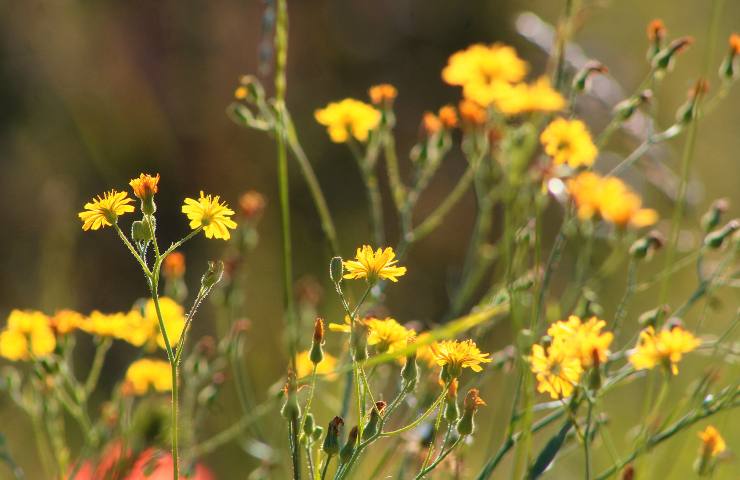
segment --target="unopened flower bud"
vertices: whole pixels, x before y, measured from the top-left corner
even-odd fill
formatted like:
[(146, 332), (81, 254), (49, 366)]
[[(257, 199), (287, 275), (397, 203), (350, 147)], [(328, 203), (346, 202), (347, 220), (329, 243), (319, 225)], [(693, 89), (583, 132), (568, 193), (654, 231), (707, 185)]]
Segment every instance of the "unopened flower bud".
[(310, 360), (314, 365), (318, 365), (324, 358), (323, 348), (324, 340), (324, 326), (322, 318), (317, 317), (315, 321), (312, 345), (310, 352)]
[(414, 351), (406, 357), (405, 365), (403, 367), (401, 374), (403, 380), (408, 389), (412, 389), (415, 387), (418, 380), (418, 369), (416, 361), (417, 356), (416, 351)]
[(452, 105), (445, 105), (439, 109), (438, 116), (439, 120), (446, 129), (451, 129), (455, 128), (458, 124), (458, 118), (457, 113), (455, 109)]
[(602, 384), (601, 377), (600, 365), (601, 361), (600, 355), (598, 349), (593, 349), (592, 354), (592, 364), (591, 369), (589, 373), (588, 382), (589, 389), (594, 392), (600, 389)]
[(646, 90), (637, 95), (626, 99), (618, 103), (613, 109), (614, 115), (617, 119), (623, 122), (632, 117), (639, 107), (649, 102), (652, 98), (652, 90)]
[(393, 85), (387, 84), (379, 84), (369, 88), (368, 93), (372, 103), (375, 105), (381, 106), (384, 108), (391, 108), (394, 101), (398, 93), (397, 89)]
[(132, 222), (131, 235), (132, 239), (138, 242), (147, 242), (151, 240), (151, 231), (148, 224), (145, 220), (140, 220)]
[(676, 57), (674, 56), (684, 50), (694, 42), (693, 37), (682, 37), (673, 41), (667, 46), (655, 54), (652, 60), (652, 65), (658, 74), (662, 75), (666, 71), (671, 69)]
[(351, 351), (354, 361), (362, 361), (366, 360), (368, 356), (367, 349), (367, 345), (366, 330), (360, 321), (355, 321), (354, 330), (352, 333), (352, 338)]
[(457, 401), (458, 385), (458, 379), (453, 379), (448, 388), (445, 400), (445, 420), (450, 424), (454, 422), (458, 419), (459, 415), (459, 409)]
[(312, 441), (317, 441), (322, 436), (323, 432), (323, 427), (319, 426), (315, 426), (315, 427), (311, 435), (312, 435)]
[(647, 60), (652, 61), (656, 54), (661, 50), (666, 33), (666, 29), (663, 21), (659, 19), (655, 19), (648, 24), (647, 31), (647, 35), (649, 43), (649, 46), (647, 54)]
[(307, 413), (304, 421), (303, 432), (307, 439), (312, 439), (312, 436), (315, 429), (315, 422), (313, 414)]
[(487, 404), (479, 397), (479, 389), (473, 388), (468, 391), (464, 401), (464, 412), (457, 425), (457, 430), (459, 434), (464, 436), (472, 434), (474, 430), (474, 416), (477, 410), (480, 406), (484, 406)]
[(387, 405), (385, 401), (377, 401), (371, 411), (370, 417), (363, 431), (362, 439), (366, 440), (374, 436), (378, 433), (379, 426), (382, 414)]
[(172, 252), (164, 259), (163, 266), (163, 273), (166, 278), (173, 279), (182, 278), (185, 272), (186, 265), (185, 262), (185, 256), (180, 252)]
[(342, 418), (336, 415), (328, 424), (327, 432), (322, 447), (323, 451), (330, 456), (338, 454), (339, 450), (339, 442), (340, 430), (344, 422)]
[(281, 414), (285, 419), (292, 420), (296, 420), (300, 418), (301, 412), (297, 397), (297, 387), (295, 374), (290, 370), (288, 373), (288, 378), (283, 388), (284, 403), (281, 409)]
[(710, 232), (718, 226), (724, 213), (729, 209), (729, 200), (725, 198), (721, 198), (714, 201), (708, 211), (703, 216), (701, 220), (701, 225), (705, 232)]
[(687, 100), (677, 111), (676, 117), (678, 125), (685, 125), (691, 122), (695, 118), (698, 106), (699, 99), (708, 91), (709, 85), (707, 81), (703, 79), (699, 79), (689, 91)]
[(590, 79), (594, 74), (605, 74), (608, 72), (608, 68), (598, 61), (588, 61), (581, 70), (577, 72), (574, 78), (572, 86), (573, 90), (577, 92), (582, 92), (586, 90)]
[(343, 261), (341, 257), (337, 256), (331, 259), (330, 264), (330, 279), (336, 284), (341, 283), (344, 271)]
[(208, 261), (208, 269), (204, 274), (201, 279), (201, 284), (204, 289), (209, 289), (216, 285), (222, 278), (224, 271), (224, 265), (223, 261), (217, 260), (219, 261)]
[(740, 53), (740, 34), (734, 33), (729, 36), (729, 49), (721, 64), (719, 71), (720, 78), (725, 81), (734, 81), (738, 74), (737, 59)]
[(643, 237), (635, 241), (630, 248), (629, 252), (635, 259), (643, 259), (650, 255), (655, 251), (663, 247), (665, 243), (663, 235), (658, 230), (653, 230)]
[(358, 427), (354, 426), (350, 431), (348, 435), (347, 441), (340, 451), (340, 464), (343, 464), (349, 461), (353, 454), (355, 450), (357, 442), (358, 432)]
[(261, 193), (251, 190), (242, 194), (239, 199), (239, 206), (242, 213), (246, 218), (247, 220), (256, 221), (261, 217), (266, 205), (265, 197)]
[(152, 176), (151, 175), (142, 173), (139, 177), (131, 180), (130, 183), (135, 196), (140, 199), (142, 212), (147, 216), (152, 215), (156, 210), (156, 206), (154, 203), (154, 196), (157, 192), (160, 175)]
[(239, 85), (235, 91), (235, 99), (256, 103), (264, 100), (265, 94), (264, 89), (258, 79), (252, 75), (242, 75), (239, 80)]
[(733, 219), (720, 229), (710, 233), (704, 238), (704, 245), (712, 249), (717, 249), (721, 247), (727, 238), (733, 235), (740, 227), (740, 220), (736, 219)]

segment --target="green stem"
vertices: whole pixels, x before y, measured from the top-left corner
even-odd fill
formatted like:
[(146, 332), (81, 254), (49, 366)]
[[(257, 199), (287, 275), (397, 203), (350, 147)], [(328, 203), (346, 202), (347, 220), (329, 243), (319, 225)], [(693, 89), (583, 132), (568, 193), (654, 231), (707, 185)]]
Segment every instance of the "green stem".
[(321, 480), (325, 480), (329, 465), (332, 458), (332, 455), (328, 455), (321, 473)]
[(395, 435), (411, 430), (416, 427), (430, 415), (434, 412), (444, 399), (448, 388), (449, 384), (444, 387), (442, 392), (438, 398), (435, 401), (424, 413), (411, 423), (403, 427), (393, 431), (387, 432), (382, 432), (379, 436), (386, 437)]
[(401, 178), (393, 133), (390, 127), (386, 126), (381, 132), (383, 143), (388, 177), (393, 199), (397, 210), (400, 213), (403, 209), (406, 199), (406, 189)]
[(88, 397), (95, 389), (98, 383), (106, 355), (112, 344), (112, 338), (105, 338), (97, 345), (91, 368), (85, 383), (84, 390), (85, 396)]
[(423, 478), (427, 474), (433, 470), (440, 463), (454, 450), (464, 437), (460, 436), (455, 440), (449, 448), (445, 450), (428, 466), (422, 469), (419, 473), (415, 478), (415, 480), (419, 480)]

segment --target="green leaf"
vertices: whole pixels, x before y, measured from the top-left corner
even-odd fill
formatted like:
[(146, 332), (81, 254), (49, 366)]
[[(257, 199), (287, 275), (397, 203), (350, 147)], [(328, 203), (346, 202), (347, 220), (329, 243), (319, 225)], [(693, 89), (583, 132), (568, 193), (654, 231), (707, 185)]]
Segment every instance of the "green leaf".
[(529, 480), (534, 480), (540, 477), (552, 462), (565, 441), (567, 435), (573, 425), (571, 420), (568, 418), (556, 435), (551, 438), (540, 453), (534, 463), (530, 468), (527, 478)]

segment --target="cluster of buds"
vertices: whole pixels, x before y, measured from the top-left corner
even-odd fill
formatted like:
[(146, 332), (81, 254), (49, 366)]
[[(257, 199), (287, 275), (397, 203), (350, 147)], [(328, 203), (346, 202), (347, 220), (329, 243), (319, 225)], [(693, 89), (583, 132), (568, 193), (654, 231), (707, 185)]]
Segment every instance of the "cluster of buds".
[(323, 433), (323, 428), (315, 424), (314, 415), (308, 412), (303, 420), (303, 430), (301, 438), (301, 442), (309, 446), (319, 439)]

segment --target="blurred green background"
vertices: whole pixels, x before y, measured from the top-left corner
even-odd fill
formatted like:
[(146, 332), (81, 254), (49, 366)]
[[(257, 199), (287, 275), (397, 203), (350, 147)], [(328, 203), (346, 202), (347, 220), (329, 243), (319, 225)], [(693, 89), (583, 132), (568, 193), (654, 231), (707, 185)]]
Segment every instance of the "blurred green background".
[[(247, 316), (253, 321), (247, 367), (253, 372), (259, 396), (284, 373), (283, 339), (275, 333), (282, 320), (275, 148), (269, 136), (237, 127), (224, 114), (240, 74), (259, 72), (264, 4), (255, 0), (192, 1), (111, 1), (6, 0), (0, 3), (0, 187), (4, 201), (1, 211), (0, 317), (14, 308), (124, 310), (147, 291), (138, 269), (108, 230), (83, 234), (76, 214), (90, 197), (110, 188), (123, 189), (138, 172), (161, 173), (158, 221), (163, 244), (179, 238), (188, 228), (179, 210), (182, 199), (204, 190), (222, 195), (232, 206), (247, 189), (257, 189), (268, 198), (258, 249), (248, 260)], [(536, 73), (544, 71), (545, 53), (517, 33), (514, 22), (519, 12), (532, 11), (548, 22), (555, 22), (565, 2), (548, 0), (477, 0), (434, 2), (422, 0), (291, 0), (288, 105), (337, 223), (344, 256), (369, 236), (363, 184), (347, 149), (330, 143), (324, 129), (313, 121), (312, 112), (329, 101), (349, 96), (365, 98), (368, 86), (385, 81), (397, 86), (398, 143), (404, 172), (409, 170), (403, 154), (417, 141), (420, 114), (458, 99), (459, 91), (442, 84), (439, 73), (451, 53), (475, 42), (501, 41), (514, 45)], [(590, 1), (575, 38), (587, 57), (601, 60), (629, 93), (647, 72), (645, 26), (652, 18), (663, 18), (672, 37), (691, 35), (697, 39), (656, 93), (659, 125), (668, 126), (712, 49), (707, 33), (713, 2), (700, 0), (655, 1)], [(409, 274), (388, 292), (387, 305), (398, 320), (434, 324), (444, 315), (472, 227), (474, 200), (470, 193), (441, 228), (408, 253)], [(714, 198), (729, 197), (732, 203), (728, 218), (739, 213), (740, 92), (736, 88), (700, 126), (682, 246), (689, 247), (700, 241), (697, 220)], [(291, 191), (296, 277), (311, 273), (323, 283), (329, 254), (306, 186), (292, 162)], [(650, 454), (654, 478), (688, 478), (698, 441), (693, 430)], [(27, 421), (0, 396), (0, 426), (29, 478), (39, 478)], [(484, 388), (489, 407), (481, 412), (479, 425), (496, 440), (501, 437), (512, 386), (502, 374), (493, 374)], [(615, 393), (609, 402), (617, 450), (625, 452), (629, 441), (623, 428), (636, 422), (643, 391), (639, 383)], [(234, 445), (205, 459), (221, 478), (245, 478), (256, 462)], [(716, 86), (716, 71), (729, 34), (740, 29), (740, 2), (728, 1), (720, 21), (708, 78)], [(457, 152), (448, 159), (419, 207), (422, 216), (451, 188), (464, 166)], [(225, 245), (218, 241), (192, 241), (186, 248), (189, 283), (197, 282), (207, 259), (220, 256)], [(705, 328), (716, 332), (728, 324), (738, 306), (737, 292), (722, 292), (722, 309), (709, 315)], [(668, 219), (673, 206), (664, 193), (631, 173), (626, 178)], [(549, 478), (571, 478), (581, 474), (580, 454), (570, 450)], [(585, 102), (581, 111), (595, 132), (604, 126), (609, 109), (595, 102)], [(690, 268), (672, 283), (671, 300), (677, 304), (696, 287)], [(714, 419), (732, 447), (740, 445), (739, 421), (726, 415)], [(603, 303), (611, 313), (624, 287), (623, 271), (604, 287)], [(681, 381), (697, 375), (707, 366), (699, 356), (686, 365), (672, 392), (681, 396), (687, 384)], [(214, 432), (239, 411), (229, 391), (224, 391), (222, 418), (214, 419)], [(683, 139), (677, 139), (662, 150), (666, 165), (677, 171)], [(111, 357), (106, 367), (111, 386), (120, 377), (129, 359), (123, 355)], [(340, 306), (327, 294), (318, 310), (329, 319), (337, 320)], [(637, 296), (628, 318), (652, 306), (650, 292)], [(625, 136), (609, 147), (624, 156), (637, 145)], [(490, 453), (484, 436), (469, 463), (474, 466)], [(213, 332), (207, 307), (198, 320), (198, 332)], [(386, 202), (387, 226), (391, 240), (398, 235), (390, 204)], [(724, 467), (715, 478), (737, 478), (737, 463)], [(736, 365), (726, 367), (724, 379), (739, 375)], [(501, 326), (502, 339), (488, 348), (501, 348), (509, 336)], [(609, 465), (602, 447), (596, 465)], [(660, 256), (643, 273), (660, 268)], [(559, 218), (554, 214), (549, 232), (557, 228)]]

